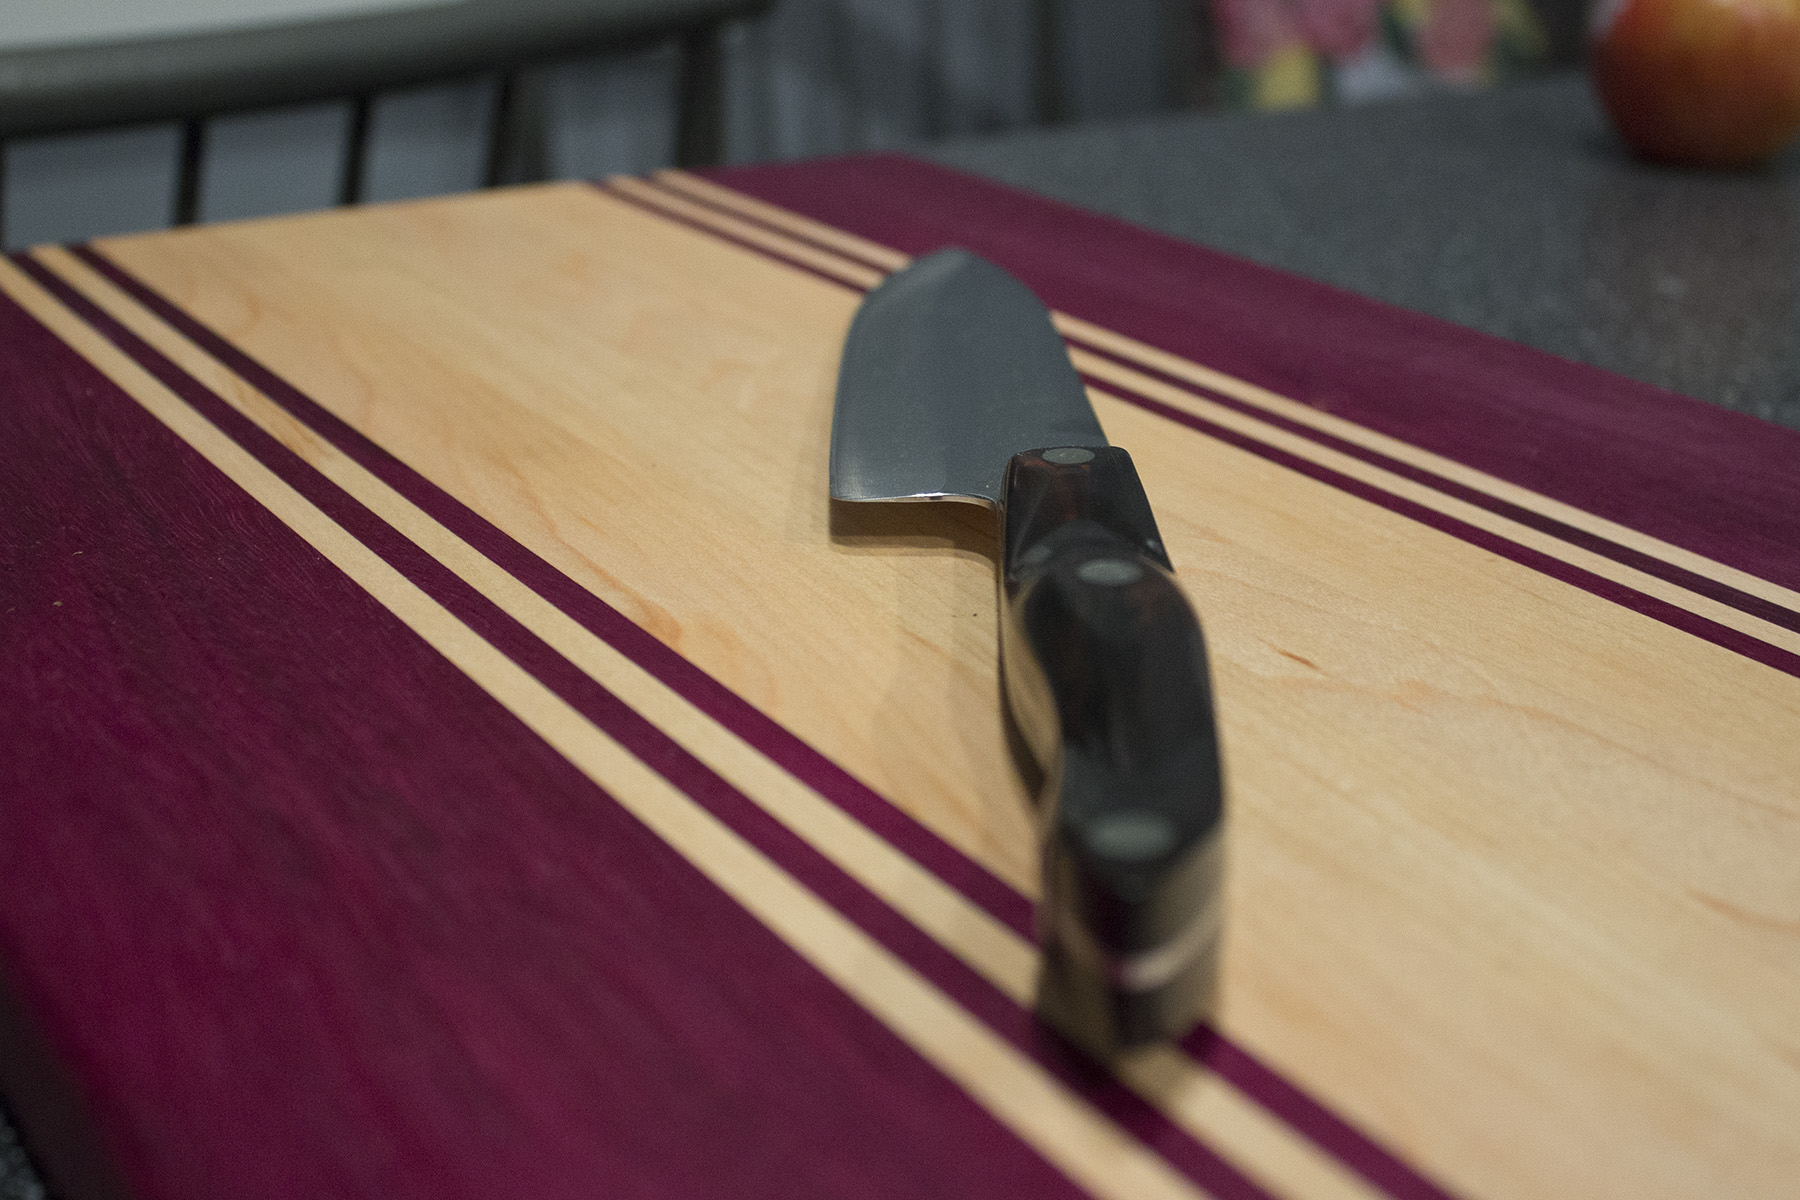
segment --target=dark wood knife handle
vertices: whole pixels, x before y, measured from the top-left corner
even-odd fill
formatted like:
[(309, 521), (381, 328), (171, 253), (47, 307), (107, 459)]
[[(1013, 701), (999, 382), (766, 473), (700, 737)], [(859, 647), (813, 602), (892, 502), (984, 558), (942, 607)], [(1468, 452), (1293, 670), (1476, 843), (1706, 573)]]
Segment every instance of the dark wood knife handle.
[(1100, 1053), (1182, 1035), (1208, 1007), (1220, 933), (1223, 785), (1205, 644), (1199, 622), (1176, 581), (1130, 455), (1117, 447), (1062, 447), (1021, 453), (1008, 463), (1003, 499), (1002, 662), (1007, 703), (1045, 779), (1039, 800), (1044, 882), (1037, 923), (1046, 958), (1039, 993), (1039, 1012), (1075, 1041)]

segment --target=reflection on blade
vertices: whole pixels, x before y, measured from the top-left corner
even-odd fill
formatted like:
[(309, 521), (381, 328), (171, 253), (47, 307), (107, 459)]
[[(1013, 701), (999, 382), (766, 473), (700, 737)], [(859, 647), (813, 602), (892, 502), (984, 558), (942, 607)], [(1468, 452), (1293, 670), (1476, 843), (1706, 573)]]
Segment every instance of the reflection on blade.
[(1006, 461), (1022, 450), (1054, 446), (1102, 447), (1108, 445), (1048, 312), (1032, 292), (1000, 268), (961, 249), (945, 249), (920, 259), (883, 282), (862, 303), (848, 334), (837, 386), (830, 463), (830, 495), (839, 500), (970, 498), (998, 502)]

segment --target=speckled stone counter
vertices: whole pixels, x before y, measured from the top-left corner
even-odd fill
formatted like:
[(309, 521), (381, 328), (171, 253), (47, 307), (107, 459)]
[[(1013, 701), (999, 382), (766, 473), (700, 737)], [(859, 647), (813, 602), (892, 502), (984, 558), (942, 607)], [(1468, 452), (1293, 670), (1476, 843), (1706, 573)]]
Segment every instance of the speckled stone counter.
[(1285, 114), (1200, 114), (960, 141), (925, 151), (938, 161), (1371, 296), (1790, 426), (1800, 427), (1800, 156), (1792, 150), (1767, 169), (1733, 175), (1677, 171), (1639, 163), (1614, 139), (1583, 77), (1572, 75), (1484, 94)]

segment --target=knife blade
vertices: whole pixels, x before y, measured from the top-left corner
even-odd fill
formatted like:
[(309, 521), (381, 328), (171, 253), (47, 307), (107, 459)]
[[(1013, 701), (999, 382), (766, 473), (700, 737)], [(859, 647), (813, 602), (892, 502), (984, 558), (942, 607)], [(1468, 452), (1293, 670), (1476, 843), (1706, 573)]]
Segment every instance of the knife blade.
[(1036, 922), (1043, 955), (1036, 1000), (1039, 1015), (1080, 1046), (1103, 1055), (1184, 1034), (1210, 1007), (1221, 934), (1225, 796), (1204, 637), (1171, 566), (1130, 455), (1108, 443), (1048, 311), (1030, 290), (999, 267), (962, 249), (947, 249), (919, 258), (867, 294), (846, 336), (836, 391), (829, 467), (830, 495), (840, 502), (966, 500), (993, 508), (1000, 524), (999, 604), (1002, 692), (1042, 781), (1036, 803), (1043, 881)]

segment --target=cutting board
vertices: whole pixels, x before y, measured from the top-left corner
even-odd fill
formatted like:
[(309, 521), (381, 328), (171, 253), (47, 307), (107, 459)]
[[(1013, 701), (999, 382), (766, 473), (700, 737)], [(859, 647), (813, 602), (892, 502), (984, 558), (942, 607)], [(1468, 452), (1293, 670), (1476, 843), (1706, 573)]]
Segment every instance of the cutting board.
[[(903, 157), (548, 186), (37, 249), (0, 267), (0, 1086), (36, 1157), (66, 1197), (421, 1196), (1643, 1197), (1793, 1195), (1800, 1158), (1800, 435)], [(862, 293), (909, 256), (961, 244), (1014, 270), (1052, 306), (1110, 440), (1131, 450), (1210, 644), (1230, 792), (1227, 928), (1217, 1012), (1183, 1043), (1095, 1064), (1033, 1022), (1033, 833), (1000, 716), (990, 518), (964, 506), (832, 506), (824, 478), (840, 341)]]

